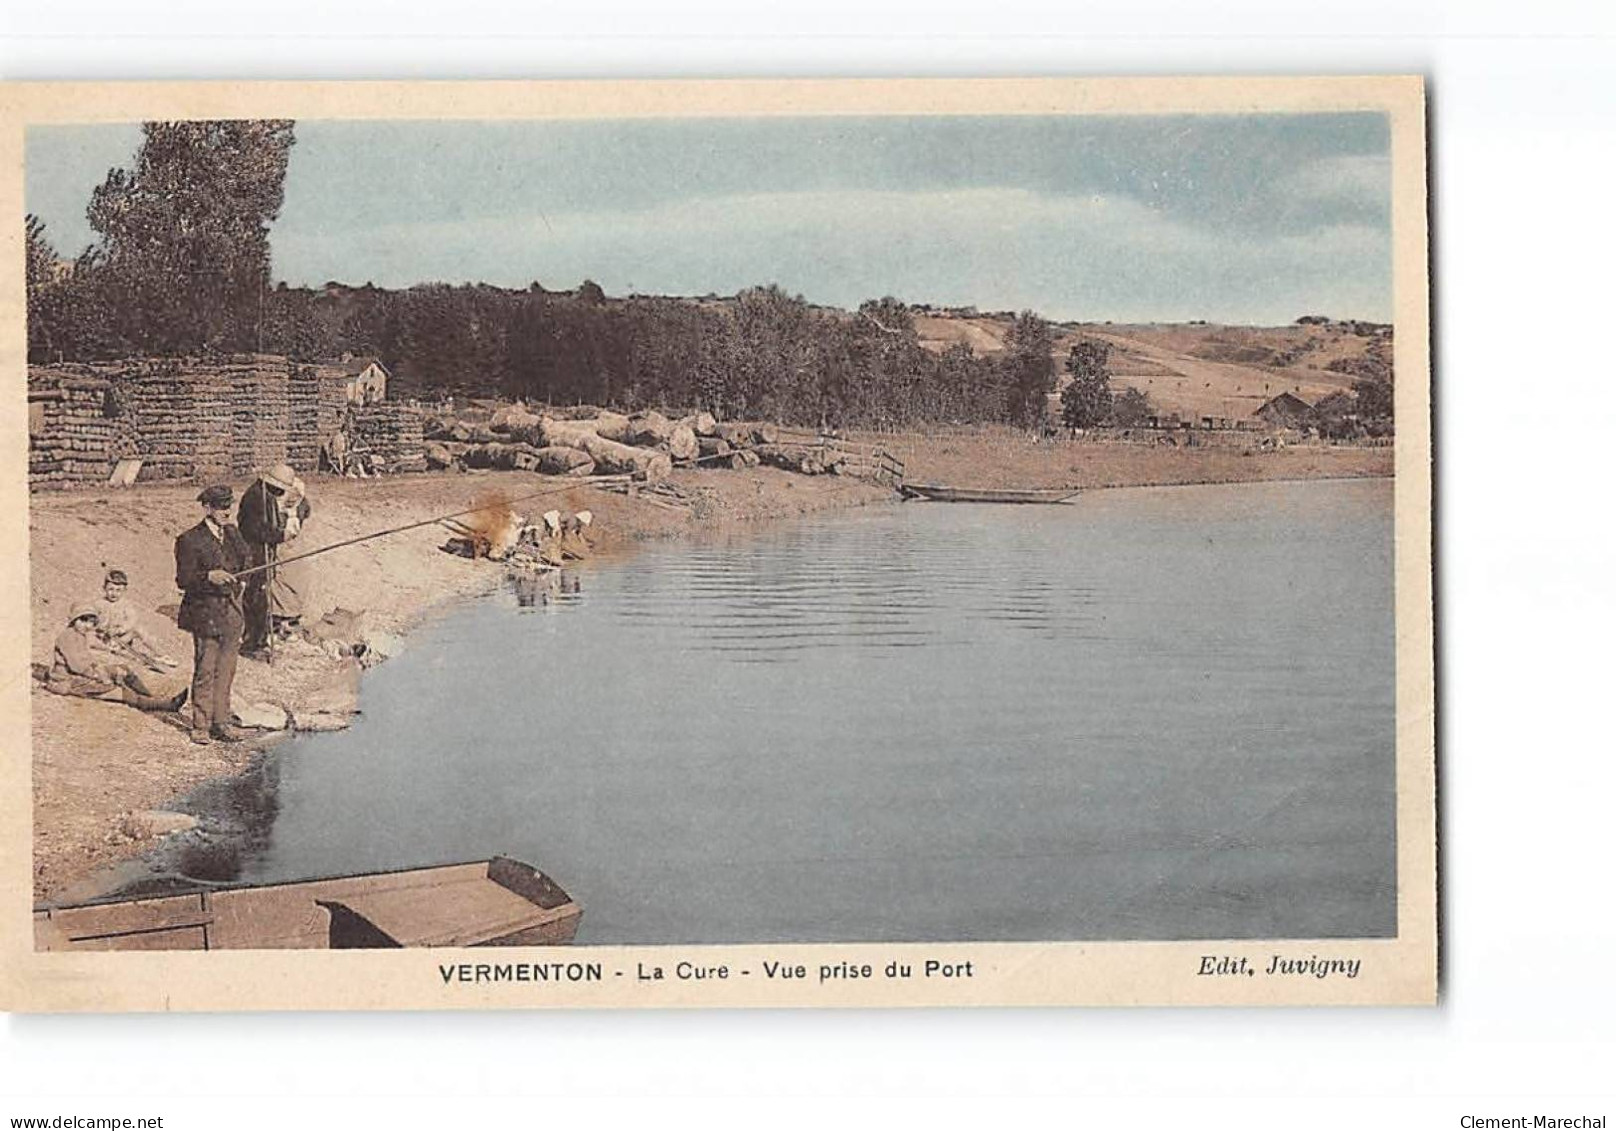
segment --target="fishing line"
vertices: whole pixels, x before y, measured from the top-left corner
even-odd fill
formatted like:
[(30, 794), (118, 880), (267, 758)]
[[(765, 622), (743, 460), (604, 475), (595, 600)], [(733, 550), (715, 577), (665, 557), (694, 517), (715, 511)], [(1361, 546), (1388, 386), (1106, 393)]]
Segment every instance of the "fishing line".
[(503, 499), (341, 541), (306, 552), (233, 573), (233, 577), (239, 579), (341, 548), (409, 530), (440, 523), (445, 520), (490, 510), (544, 496), (565, 492), (586, 485), (582, 483), (572, 483), (564, 486), (554, 487), (509, 499)]

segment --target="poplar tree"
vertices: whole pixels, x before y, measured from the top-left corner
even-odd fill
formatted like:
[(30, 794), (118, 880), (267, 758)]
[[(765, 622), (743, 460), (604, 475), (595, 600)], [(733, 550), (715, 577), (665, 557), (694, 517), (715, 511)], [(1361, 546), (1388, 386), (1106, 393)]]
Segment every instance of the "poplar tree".
[(1015, 316), (1005, 336), (1003, 360), (1005, 383), (1005, 409), (1010, 423), (1026, 427), (1036, 427), (1042, 424), (1047, 414), (1047, 398), (1054, 386), (1054, 364), (1051, 356), (1052, 334), (1048, 323), (1032, 311), (1024, 311)]
[(1062, 421), (1066, 427), (1073, 430), (1090, 428), (1105, 422), (1112, 414), (1113, 398), (1108, 367), (1110, 348), (1107, 343), (1086, 338), (1071, 347), (1065, 365), (1071, 379), (1061, 393)]
[(113, 169), (93, 194), (86, 215), (98, 236), (96, 279), (115, 309), (118, 333), (132, 351), (159, 354), (255, 349), (260, 339), (270, 278), (269, 230), (281, 207), (294, 123), (288, 120), (145, 122), (142, 143), (131, 169)]

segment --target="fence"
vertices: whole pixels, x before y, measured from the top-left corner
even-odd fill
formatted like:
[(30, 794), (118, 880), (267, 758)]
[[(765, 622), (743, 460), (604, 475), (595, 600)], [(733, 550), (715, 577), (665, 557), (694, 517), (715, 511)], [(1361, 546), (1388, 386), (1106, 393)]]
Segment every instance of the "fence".
[(850, 440), (826, 433), (781, 426), (778, 430), (780, 444), (811, 450), (825, 467), (836, 473), (855, 475), (898, 486), (903, 484), (905, 468), (902, 461), (881, 446)]

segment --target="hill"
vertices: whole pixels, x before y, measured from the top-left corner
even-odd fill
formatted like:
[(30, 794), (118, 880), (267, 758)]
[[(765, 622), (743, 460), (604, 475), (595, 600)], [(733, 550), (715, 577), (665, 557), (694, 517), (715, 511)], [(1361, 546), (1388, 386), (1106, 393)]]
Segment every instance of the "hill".
[[(1246, 418), (1267, 399), (1287, 390), (1312, 404), (1333, 392), (1351, 389), (1354, 374), (1328, 368), (1332, 363), (1345, 364), (1367, 356), (1373, 342), (1391, 337), (1391, 327), (1363, 322), (1318, 321), (1299, 325), (1260, 327), (1197, 323), (1163, 324), (1056, 323), (1053, 353), (1060, 373), (1058, 385), (1065, 385), (1064, 361), (1071, 346), (1083, 337), (1105, 341), (1112, 347), (1111, 368), (1117, 388), (1132, 386), (1147, 394), (1160, 411), (1197, 419), (1203, 416)], [(1009, 315), (931, 313), (914, 319), (923, 347), (938, 353), (963, 342), (980, 355), (1002, 351)]]

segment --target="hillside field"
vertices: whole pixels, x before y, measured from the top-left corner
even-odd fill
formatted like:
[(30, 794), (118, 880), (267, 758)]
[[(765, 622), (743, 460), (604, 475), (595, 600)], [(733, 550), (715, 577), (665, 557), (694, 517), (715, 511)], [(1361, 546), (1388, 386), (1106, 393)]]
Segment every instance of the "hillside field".
[[(1115, 387), (1138, 387), (1162, 413), (1177, 413), (1188, 420), (1209, 416), (1235, 420), (1245, 418), (1268, 399), (1288, 390), (1311, 404), (1333, 392), (1350, 390), (1355, 376), (1327, 369), (1332, 361), (1363, 357), (1378, 334), (1389, 334), (1389, 330), (1356, 323), (1332, 322), (1325, 324), (1254, 327), (1211, 324), (1053, 324), (1058, 389), (1068, 381), (1063, 366), (1071, 346), (1082, 338), (1098, 339), (1112, 346), (1111, 367)], [(1008, 315), (959, 315), (919, 314), (914, 321), (924, 347), (939, 352), (963, 341), (979, 355), (1000, 352), (1009, 322)]]

